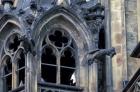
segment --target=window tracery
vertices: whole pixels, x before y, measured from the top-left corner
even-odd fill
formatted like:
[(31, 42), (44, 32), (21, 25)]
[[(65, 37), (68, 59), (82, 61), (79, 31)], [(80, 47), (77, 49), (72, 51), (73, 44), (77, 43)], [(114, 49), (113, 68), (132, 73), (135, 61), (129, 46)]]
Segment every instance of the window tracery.
[(15, 56), (16, 56), (14, 59), (15, 62), (16, 60), (16, 70), (17, 82), (17, 86), (23, 86), (23, 85), (25, 82), (25, 59), (24, 50), (23, 49), (19, 49)]
[(2, 68), (3, 75), (1, 76), (2, 78), (4, 90), (3, 92), (8, 92), (19, 88), (19, 87), (24, 85), (25, 81), (25, 61), (24, 48), (22, 46), (22, 42), (20, 40), (20, 34), (16, 32), (14, 32), (8, 35), (3, 45), (3, 53), (1, 57), (2, 57), (2, 64), (3, 70)]
[(3, 60), (2, 61), (4, 62), (3, 67), (3, 73), (2, 78), (4, 83), (3, 88), (4, 86), (4, 92), (7, 92), (12, 89), (12, 62), (10, 57), (9, 56), (5, 56)]
[(14, 33), (15, 34), (11, 35), (7, 38), (5, 49), (9, 52), (12, 53), (16, 52), (16, 51), (18, 48), (20, 44), (19, 35), (20, 34)]
[[(77, 52), (76, 47), (73, 40), (70, 36), (65, 30), (61, 29), (56, 29), (49, 31), (47, 35), (45, 37), (42, 43), (42, 48), (41, 65), (41, 81), (45, 83), (45, 82), (52, 83), (61, 84), (63, 85), (76, 86), (76, 67), (77, 69), (76, 62), (77, 57), (76, 50)], [(54, 92), (50, 90), (46, 92)], [(43, 92), (45, 91), (40, 91)]]

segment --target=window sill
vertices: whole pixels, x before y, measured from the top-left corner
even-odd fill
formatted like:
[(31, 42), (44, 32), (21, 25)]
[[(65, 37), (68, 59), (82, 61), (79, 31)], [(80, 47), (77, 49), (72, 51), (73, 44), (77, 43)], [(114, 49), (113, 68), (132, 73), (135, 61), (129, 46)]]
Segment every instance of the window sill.
[(83, 88), (75, 86), (65, 85), (52, 83), (43, 83), (39, 82), (38, 84), (39, 88), (44, 89), (48, 88), (51, 89), (62, 90), (66, 92), (68, 91), (75, 92), (75, 91), (78, 92), (82, 92), (83, 90)]
[(24, 84), (23, 86), (21, 86), (17, 88), (10, 91), (8, 92), (19, 92), (24, 90), (25, 88)]

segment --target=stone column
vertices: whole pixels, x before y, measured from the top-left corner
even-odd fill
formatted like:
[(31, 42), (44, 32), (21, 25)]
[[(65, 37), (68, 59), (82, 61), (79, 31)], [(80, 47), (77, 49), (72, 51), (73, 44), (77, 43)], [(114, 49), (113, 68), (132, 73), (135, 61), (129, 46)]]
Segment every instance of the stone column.
[[(105, 9), (105, 36), (106, 42), (105, 42), (107, 50), (109, 48), (111, 48), (111, 21), (110, 6), (110, 0), (105, 0), (107, 1), (101, 2), (104, 3)], [(107, 56), (106, 57), (106, 63), (105, 61), (106, 69), (106, 92), (113, 92), (113, 85), (112, 70), (112, 61), (111, 57)]]
[(94, 61), (92, 65), (89, 66), (89, 92), (98, 92), (98, 65), (96, 61)]
[(30, 52), (27, 54), (27, 58), (26, 63), (27, 61), (26, 65), (27, 63), (26, 70), (26, 80), (25, 84), (26, 82), (25, 87), (25, 92), (37, 92), (37, 76), (36, 71), (37, 67), (35, 67), (35, 63), (36, 65), (34, 58)]

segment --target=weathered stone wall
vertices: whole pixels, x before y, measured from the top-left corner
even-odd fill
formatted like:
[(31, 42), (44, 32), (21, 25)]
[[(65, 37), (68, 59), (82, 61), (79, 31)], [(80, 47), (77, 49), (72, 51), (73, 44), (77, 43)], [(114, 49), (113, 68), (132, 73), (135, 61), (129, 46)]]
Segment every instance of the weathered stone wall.
[(113, 76), (113, 88), (114, 92), (121, 92), (123, 88), (123, 81), (130, 80), (133, 75), (134, 75), (136, 71), (140, 66), (140, 64), (138, 63), (140, 60), (130, 57), (130, 55), (137, 44), (139, 39), (140, 39), (140, 35), (137, 33), (140, 33), (139, 23), (140, 23), (138, 20), (140, 20), (140, 14), (139, 9), (140, 11), (139, 3), (140, 5), (140, 0), (110, 0), (111, 18), (111, 30), (112, 46), (115, 47), (116, 47), (117, 53), (117, 55), (113, 58), (112, 62)]
[(125, 19), (126, 25), (127, 39), (127, 51), (128, 57), (130, 55), (137, 44), (138, 40), (138, 31), (137, 16), (137, 0), (126, 0), (125, 3), (126, 7), (125, 5)]
[(138, 11), (139, 2), (140, 0), (126, 0), (125, 2), (126, 4), (125, 11), (126, 9), (125, 13), (126, 19), (126, 23), (127, 39), (127, 44), (126, 42), (127, 46), (127, 52), (128, 60), (127, 58), (128, 64), (128, 79), (130, 80), (134, 74), (140, 66), (139, 62), (138, 64), (139, 60), (140, 59), (137, 59), (130, 57), (130, 53), (131, 54), (133, 50), (136, 46), (138, 42), (139, 38), (140, 37), (138, 27), (139, 29), (138, 25), (140, 25), (138, 20), (140, 16), (138, 15), (139, 9)]
[[(130, 80), (135, 73), (138, 68), (140, 68), (140, 60), (135, 58), (130, 57), (130, 55), (138, 42), (140, 41), (140, 0), (108, 0), (106, 1), (109, 1), (109, 4), (111, 20), (106, 20), (109, 21), (111, 25), (110, 24), (111, 30), (111, 42), (109, 42), (112, 46), (116, 48), (117, 54), (112, 60), (113, 82), (113, 92), (122, 92), (123, 86), (123, 81), (128, 80)], [(103, 6), (105, 4), (106, 0), (101, 0), (97, 0), (97, 1), (102, 2)], [(14, 1), (16, 1), (15, 4), (16, 5), (17, 0)], [(1, 1), (0, 3), (1, 5)], [(107, 29), (106, 31), (108, 31)]]
[(113, 58), (112, 62), (113, 76), (113, 91), (116, 92), (121, 92), (122, 90), (122, 86), (123, 72), (122, 74), (123, 70), (123, 62), (126, 62), (126, 58), (124, 57), (126, 57), (124, 51), (122, 50), (126, 49), (122, 47), (125, 47), (126, 43), (125, 45), (126, 41), (125, 40), (125, 35), (122, 34), (125, 34), (124, 26), (123, 22), (124, 24), (123, 17), (123, 0), (110, 0), (111, 16), (111, 34), (112, 46), (116, 48), (117, 52), (117, 55)]

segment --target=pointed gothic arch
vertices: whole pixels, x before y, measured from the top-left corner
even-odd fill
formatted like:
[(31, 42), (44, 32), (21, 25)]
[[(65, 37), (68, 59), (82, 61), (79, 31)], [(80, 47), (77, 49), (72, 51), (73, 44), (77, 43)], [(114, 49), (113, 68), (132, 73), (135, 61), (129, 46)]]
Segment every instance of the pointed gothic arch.
[(4, 56), (3, 56), (2, 60), (2, 64), (0, 70), (1, 68), (1, 80), (0, 81), (2, 85), (1, 86), (1, 91), (8, 92), (6, 91), (12, 90), (12, 60), (10, 56), (6, 55)]
[[(75, 31), (73, 32), (78, 32), (74, 34), (76, 34), (82, 38), (83, 37), (84, 37), (83, 41), (84, 39), (86, 43), (88, 48), (92, 48), (90, 46), (92, 42), (93, 41), (89, 38), (92, 38), (92, 34), (88, 28), (85, 22), (86, 21), (82, 19), (81, 16), (80, 16), (76, 13), (75, 12), (75, 11), (69, 8), (65, 8), (61, 6), (57, 6), (50, 9), (50, 10), (46, 12), (39, 16), (38, 17), (38, 18), (34, 23), (32, 27), (33, 29), (34, 30), (32, 36), (33, 34), (33, 39), (37, 40), (39, 38), (36, 36), (40, 36), (37, 34), (41, 34), (42, 31), (41, 30), (44, 26), (45, 25), (52, 21), (53, 19), (57, 19), (60, 18), (60, 22), (63, 21), (64, 23), (65, 19), (67, 23), (68, 21), (70, 25), (71, 23), (71, 27), (72, 25), (74, 29), (75, 27)], [(72, 32), (74, 31), (70, 31), (68, 32)], [(77, 36), (73, 37), (76, 38), (76, 37)], [(66, 25), (65, 23), (64, 25)], [(72, 33), (71, 34), (72, 36)]]
[[(50, 36), (49, 34), (55, 34), (56, 30), (58, 32), (59, 36), (63, 34), (66, 34), (63, 36), (66, 36), (68, 40), (71, 39), (72, 39), (71, 42), (73, 43), (73, 47), (75, 44), (75, 50), (73, 51), (76, 51), (75, 55), (77, 56), (75, 60), (76, 66), (75, 65), (76, 71), (76, 77), (77, 81), (76, 85), (79, 87), (80, 86), (85, 86), (85, 90), (89, 89), (88, 88), (88, 85), (86, 85), (86, 82), (88, 83), (88, 69), (87, 69), (84, 67), (83, 67), (82, 63), (84, 59), (85, 53), (90, 49), (94, 48), (94, 42), (93, 44), (91, 37), (92, 39), (92, 35), (91, 33), (88, 29), (84, 21), (75, 13), (71, 9), (67, 9), (63, 7), (57, 7), (50, 9), (50, 10), (42, 15), (41, 15), (40, 19), (39, 19), (32, 25), (34, 32), (33, 30), (32, 38), (35, 40), (36, 44), (36, 51), (40, 52), (38, 56), (39, 56), (38, 58), (42, 57), (41, 56), (42, 50), (42, 46), (44, 38), (48, 41), (49, 38), (47, 38), (48, 34)], [(39, 78), (40, 76), (40, 81), (44, 81), (43, 82), (46, 80), (42, 80), (41, 75), (40, 75), (42, 71), (41, 64), (41, 59), (38, 60), (40, 61), (37, 61), (39, 66), (38, 69), (40, 71), (38, 74)], [(61, 84), (61, 79), (60, 80), (58, 79), (60, 82), (56, 83), (58, 84)], [(63, 75), (60, 74), (58, 78)], [(86, 77), (79, 77), (81, 76), (85, 75), (84, 76)], [(46, 44), (50, 46), (50, 43)], [(87, 80), (85, 83), (82, 81), (84, 81)], [(60, 39), (58, 38), (53, 38), (56, 39)], [(50, 49), (47, 50), (50, 51)], [(58, 66), (61, 67), (61, 66), (62, 65)], [(55, 71), (57, 70), (55, 69), (54, 69)], [(54, 83), (54, 82), (55, 81), (51, 82)], [(59, 43), (58, 45), (60, 45)], [(59, 71), (61, 71), (60, 69)], [(55, 74), (54, 76), (56, 76)], [(83, 84), (81, 84), (82, 82)], [(60, 61), (61, 63), (61, 60)], [(80, 75), (81, 74), (83, 75)]]
[[(0, 68), (1, 70), (0, 74), (2, 78), (0, 79), (1, 87), (2, 87), (4, 88), (0, 88), (0, 91), (2, 92), (6, 92), (14, 90), (19, 88), (20, 87), (18, 81), (21, 78), (18, 73), (20, 73), (21, 68), (16, 69), (18, 66), (14, 61), (16, 57), (15, 55), (19, 54), (21, 53), (18, 53), (23, 47), (22, 45), (22, 41), (21, 43), (20, 38), (23, 34), (24, 33), (20, 24), (20, 22), (18, 18), (17, 19), (15, 15), (8, 14), (3, 15), (0, 19), (0, 40), (1, 38), (0, 43), (0, 60), (1, 62), (2, 61), (1, 63), (0, 61)], [(4, 74), (5, 70), (1, 69), (3, 66), (3, 61), (4, 61), (3, 58), (5, 56), (9, 56), (10, 58), (11, 69), (10, 67), (11, 72), (6, 74), (5, 73)], [(4, 81), (4, 79), (8, 79), (9, 82)], [(24, 49), (23, 49), (23, 53), (24, 53)], [(5, 60), (9, 60), (8, 58)], [(25, 77), (25, 73), (24, 76), (21, 77)], [(22, 87), (23, 89), (23, 84)], [(7, 67), (6, 65), (5, 67)], [(24, 70), (25, 72), (25, 69)]]
[(21, 32), (21, 26), (19, 22), (18, 17), (17, 19), (14, 15), (8, 14), (3, 15), (0, 19), (0, 40), (1, 38), (0, 43), (0, 48), (1, 46), (0, 53), (2, 53), (2, 50), (1, 50), (3, 48), (3, 45), (5, 41), (6, 38), (7, 40), (8, 35), (13, 32), (17, 32), (21, 34), (22, 30)]

